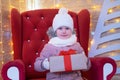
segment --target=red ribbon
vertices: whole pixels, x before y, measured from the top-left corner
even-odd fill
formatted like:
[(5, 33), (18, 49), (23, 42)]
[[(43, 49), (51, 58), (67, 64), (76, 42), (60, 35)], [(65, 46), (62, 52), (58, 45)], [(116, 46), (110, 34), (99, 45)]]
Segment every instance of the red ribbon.
[(71, 49), (68, 51), (62, 51), (60, 52), (60, 56), (64, 56), (64, 59), (65, 71), (71, 71), (72, 69), (71, 59), (70, 55), (75, 54), (76, 54), (76, 51)]
[(76, 54), (76, 50), (71, 49), (68, 51), (61, 51), (59, 55), (61, 56), (62, 54), (62, 56), (69, 55)]

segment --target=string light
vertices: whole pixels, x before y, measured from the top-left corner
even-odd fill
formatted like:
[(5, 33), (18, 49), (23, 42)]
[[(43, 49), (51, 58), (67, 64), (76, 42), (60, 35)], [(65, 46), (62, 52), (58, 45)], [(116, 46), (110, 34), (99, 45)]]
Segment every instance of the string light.
[(116, 19), (115, 22), (118, 23), (120, 22), (120, 19)]
[(106, 48), (108, 46), (104, 45), (103, 44), (102, 48)]
[(116, 55), (113, 51), (112, 53), (111, 51), (110, 56), (115, 56)]
[(4, 62), (4, 61), (2, 61), (1, 63), (3, 66)]
[(90, 50), (89, 46), (88, 48), (88, 52)]
[(100, 6), (99, 5), (95, 5), (91, 7), (93, 8), (92, 9), (96, 11), (100, 11)]
[(95, 5), (91, 8), (96, 9), (97, 9), (97, 5), (96, 7)]
[(14, 53), (13, 49), (10, 54), (13, 55)]
[(92, 46), (94, 42), (94, 39), (93, 38), (90, 42)]
[(5, 51), (2, 51), (2, 53), (5, 53)]
[(108, 11), (109, 14), (113, 12), (112, 8), (111, 10), (110, 8)]
[(10, 12), (12, 8), (16, 8), (12, 5), (9, 6), (9, 10)]
[(60, 4), (56, 4), (55, 7), (58, 8), (60, 7)]
[(115, 31), (115, 29), (113, 29), (109, 30), (110, 33), (114, 33)]
[(63, 7), (63, 5), (59, 3), (55, 5), (55, 8), (59, 8)]
[(2, 45), (2, 41), (0, 41), (0, 45)]
[(13, 44), (12, 40), (11, 39), (10, 42), (8, 43), (12, 48)]

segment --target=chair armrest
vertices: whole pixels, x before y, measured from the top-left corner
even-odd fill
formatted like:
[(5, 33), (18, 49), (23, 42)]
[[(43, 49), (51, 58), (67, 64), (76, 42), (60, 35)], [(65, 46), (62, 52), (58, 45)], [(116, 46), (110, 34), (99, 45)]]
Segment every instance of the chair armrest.
[[(116, 71), (116, 64), (114, 60), (108, 57), (96, 57), (94, 58), (90, 58), (91, 62), (91, 66), (90, 70), (83, 72), (83, 76), (89, 80), (111, 80), (111, 79), (115, 73)], [(108, 74), (105, 74), (106, 73)]]
[(25, 68), (24, 63), (20, 60), (14, 60), (16, 61), (11, 61), (3, 65), (1, 72), (1, 73), (3, 80), (25, 80)]

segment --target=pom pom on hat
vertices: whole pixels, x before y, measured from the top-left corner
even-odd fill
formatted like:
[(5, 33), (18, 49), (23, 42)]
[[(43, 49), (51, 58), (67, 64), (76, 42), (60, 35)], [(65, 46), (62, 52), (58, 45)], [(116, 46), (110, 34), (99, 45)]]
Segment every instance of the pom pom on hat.
[(68, 10), (65, 8), (61, 8), (60, 10), (59, 8), (58, 14), (64, 14), (62, 15), (67, 14), (68, 14)]
[(54, 31), (56, 31), (59, 27), (64, 26), (69, 27), (73, 32), (73, 26), (74, 26), (72, 17), (68, 14), (68, 10), (65, 8), (61, 8), (60, 10), (59, 8), (58, 14), (56, 14), (53, 20), (52, 26), (53, 26)]

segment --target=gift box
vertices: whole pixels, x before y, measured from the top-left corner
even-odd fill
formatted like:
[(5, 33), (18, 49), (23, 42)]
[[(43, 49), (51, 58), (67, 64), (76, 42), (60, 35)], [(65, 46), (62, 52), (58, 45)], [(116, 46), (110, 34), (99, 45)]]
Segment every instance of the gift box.
[(50, 64), (50, 72), (63, 72), (66, 71), (64, 72), (69, 71), (73, 71), (78, 70), (87, 69), (87, 57), (83, 54), (71, 54), (71, 53), (66, 55), (66, 52), (65, 55), (63, 54), (59, 56), (53, 56), (49, 58)]

